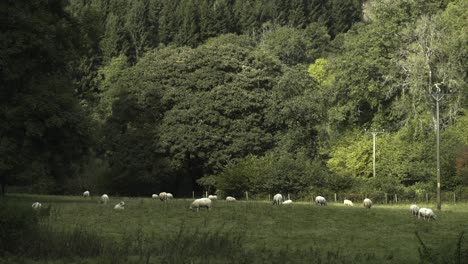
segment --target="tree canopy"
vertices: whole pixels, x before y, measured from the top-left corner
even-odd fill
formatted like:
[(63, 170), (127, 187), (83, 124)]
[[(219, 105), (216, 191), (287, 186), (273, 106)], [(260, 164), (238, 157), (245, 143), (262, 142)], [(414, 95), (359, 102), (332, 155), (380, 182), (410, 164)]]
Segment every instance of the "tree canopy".
[[(466, 137), (467, 81), (467, 2), (462, 0), (369, 0), (365, 1), (317, 0), (272, 1), (268, 0), (222, 0), (48, 1), (5, 1), (0, 4), (0, 95), (0, 179), (2, 184), (24, 184), (39, 192), (56, 193), (72, 193), (87, 189), (127, 195), (146, 195), (160, 191), (170, 191), (179, 196), (187, 196), (206, 187), (228, 195), (249, 191), (261, 194), (283, 191), (305, 196), (316, 191), (373, 191), (408, 193), (423, 189), (430, 191), (435, 187), (435, 102), (430, 94), (445, 93), (440, 105), (441, 134), (442, 188), (451, 190), (468, 184), (466, 162), (468, 141)], [(377, 178), (372, 178), (372, 137), (365, 131), (371, 129), (386, 130), (377, 137)]]

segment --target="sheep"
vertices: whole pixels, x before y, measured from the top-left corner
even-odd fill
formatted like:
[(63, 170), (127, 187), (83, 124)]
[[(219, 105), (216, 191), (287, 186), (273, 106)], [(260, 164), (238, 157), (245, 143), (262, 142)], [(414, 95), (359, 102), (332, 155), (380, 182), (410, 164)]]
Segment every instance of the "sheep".
[(351, 200), (345, 199), (344, 201), (344, 205), (347, 206), (353, 206), (353, 202)]
[(327, 204), (327, 202), (325, 198), (321, 196), (317, 196), (315, 199), (315, 203), (321, 206), (326, 206)]
[(195, 207), (198, 213), (199, 209), (200, 208), (204, 208), (202, 207), (209, 209), (207, 210), (211, 210), (212, 205), (212, 201), (210, 199), (206, 198), (201, 198), (193, 201), (189, 208), (194, 211)]
[(226, 201), (231, 202), (236, 201), (236, 198), (229, 196), (227, 198), (226, 196)]
[(85, 193), (84, 191), (82, 195), (84, 198), (89, 197), (90, 197), (90, 192), (88, 191), (85, 191)]
[(109, 200), (109, 198), (107, 194), (103, 194), (101, 197), (101, 198), (100, 202), (104, 204), (104, 205), (108, 205), (107, 204)]
[(273, 205), (278, 205), (282, 204), (283, 199), (282, 195), (278, 193), (279, 194), (274, 195), (273, 200)]
[(415, 204), (414, 204), (410, 206), (410, 212), (411, 212), (413, 216), (418, 216), (418, 215), (420, 208)]
[(208, 199), (213, 200), (211, 201), (217, 200), (217, 196), (215, 195), (210, 195), (209, 194)]
[(165, 192), (161, 192), (159, 195), (159, 199), (162, 201), (166, 201), (167, 199), (167, 193)]
[(158, 195), (156, 194), (152, 194), (152, 198), (154, 199), (158, 198)]
[(114, 206), (114, 209), (117, 210), (124, 210), (125, 208), (124, 209), (125, 203), (122, 201), (120, 202)]
[(370, 209), (372, 206), (372, 201), (370, 199), (366, 198), (365, 198), (363, 202), (364, 207), (368, 209)]
[(437, 217), (432, 210), (433, 209), (425, 208), (420, 208), (418, 212), (418, 220), (421, 217), (426, 220), (426, 219), (428, 220), (432, 219), (436, 220)]
[(38, 202), (36, 202), (32, 204), (32, 209), (36, 210), (37, 211), (41, 209), (42, 208), (42, 204)]
[(167, 200), (172, 199), (174, 198), (172, 194), (170, 193), (165, 194), (167, 195)]
[(287, 200), (281, 203), (284, 205), (292, 204), (294, 202), (291, 200)]

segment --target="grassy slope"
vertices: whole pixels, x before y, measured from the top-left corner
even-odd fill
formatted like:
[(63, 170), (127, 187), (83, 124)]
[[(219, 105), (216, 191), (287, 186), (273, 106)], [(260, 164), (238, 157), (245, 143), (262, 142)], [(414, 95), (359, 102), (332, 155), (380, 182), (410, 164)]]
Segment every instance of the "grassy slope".
[[(351, 256), (368, 254), (375, 255), (380, 263), (414, 263), (419, 261), (418, 252), (419, 244), (413, 232), (418, 231), (424, 242), (430, 247), (444, 247), (449, 243), (454, 243), (460, 231), (468, 231), (468, 204), (444, 204), (441, 212), (435, 211), (439, 220), (430, 222), (416, 219), (409, 214), (408, 205), (388, 206), (376, 205), (369, 211), (360, 206), (346, 207), (340, 204), (330, 204), (324, 208), (307, 203), (298, 203), (286, 206), (274, 206), (266, 202), (242, 202), (228, 203), (224, 201), (216, 201), (213, 209), (209, 213), (204, 210), (197, 213), (188, 210), (191, 200), (175, 200), (165, 203), (147, 198), (120, 198), (112, 197), (109, 206), (99, 205), (97, 196), (87, 200), (80, 197), (54, 196), (10, 195), (10, 199), (22, 206), (31, 206), (33, 201), (39, 201), (46, 205), (51, 204), (53, 208), (49, 222), (58, 229), (70, 229), (76, 226), (84, 226), (112, 239), (118, 239), (141, 230), (144, 234), (152, 234), (157, 238), (172, 237), (183, 228), (184, 232), (207, 231), (229, 232), (242, 236), (246, 248), (254, 250), (264, 248), (275, 249), (302, 250), (317, 249), (323, 252), (329, 251)], [(123, 199), (127, 205), (125, 211), (113, 211), (113, 205)], [(435, 206), (422, 204), (420, 206), (433, 207)]]

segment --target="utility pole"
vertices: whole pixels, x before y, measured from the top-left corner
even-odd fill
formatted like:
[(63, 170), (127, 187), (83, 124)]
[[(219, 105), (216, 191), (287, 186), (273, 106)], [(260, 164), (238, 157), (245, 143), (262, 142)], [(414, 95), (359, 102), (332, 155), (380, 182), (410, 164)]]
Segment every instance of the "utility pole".
[(375, 129), (372, 131), (368, 131), (369, 134), (370, 132), (373, 136), (373, 176), (375, 179), (376, 175), (376, 138), (377, 134), (381, 134), (384, 133), (384, 130), (380, 131), (378, 131)]
[(443, 98), (445, 94), (437, 93), (433, 93), (435, 94), (431, 94), (431, 95), (436, 102), (436, 138), (437, 158), (437, 209), (441, 211), (441, 193), (440, 172), (440, 148), (439, 117), (439, 103)]

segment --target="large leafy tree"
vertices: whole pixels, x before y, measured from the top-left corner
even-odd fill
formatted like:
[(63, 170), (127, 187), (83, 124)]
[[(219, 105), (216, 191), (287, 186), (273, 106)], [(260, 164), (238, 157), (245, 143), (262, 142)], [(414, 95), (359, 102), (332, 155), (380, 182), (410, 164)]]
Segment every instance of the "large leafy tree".
[(253, 42), (247, 37), (231, 35), (225, 35), (212, 40), (196, 49), (186, 48), (165, 48), (148, 53), (135, 67), (135, 73), (140, 72), (142, 78), (148, 82), (144, 89), (144, 99), (154, 101), (155, 96), (160, 96), (161, 126), (155, 130), (154, 138), (157, 149), (162, 149), (170, 157), (172, 170), (183, 176), (178, 184), (185, 186), (183, 191), (187, 193), (199, 177), (221, 170), (228, 161), (238, 159), (250, 154), (261, 154), (272, 147), (273, 135), (269, 123), (265, 121), (266, 112), (271, 101), (271, 91), (281, 70), (281, 62), (261, 51), (255, 51)]
[(88, 131), (87, 119), (73, 95), (74, 88), (71, 72), (79, 47), (79, 32), (73, 21), (63, 8), (62, 1), (3, 1), (0, 6), (1, 13), (0, 82), (1, 89), (0, 104), (0, 174), (3, 190), (7, 180), (11, 182), (37, 183), (40, 191), (61, 191), (62, 184), (67, 177), (75, 172), (72, 165), (77, 163), (86, 150)]

